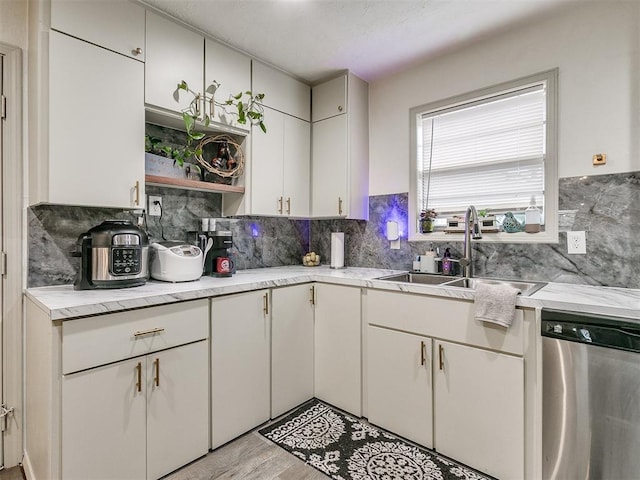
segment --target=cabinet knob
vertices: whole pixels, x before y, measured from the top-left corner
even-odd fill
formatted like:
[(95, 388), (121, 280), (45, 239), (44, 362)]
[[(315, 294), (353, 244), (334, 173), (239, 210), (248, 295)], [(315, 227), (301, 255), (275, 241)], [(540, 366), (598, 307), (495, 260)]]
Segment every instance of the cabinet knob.
[(338, 111), (341, 112), (343, 111), (343, 106), (341, 105), (338, 106)]
[(143, 53), (143, 49), (139, 47), (138, 47), (133, 50), (132, 49), (132, 54), (135, 56), (141, 55)]

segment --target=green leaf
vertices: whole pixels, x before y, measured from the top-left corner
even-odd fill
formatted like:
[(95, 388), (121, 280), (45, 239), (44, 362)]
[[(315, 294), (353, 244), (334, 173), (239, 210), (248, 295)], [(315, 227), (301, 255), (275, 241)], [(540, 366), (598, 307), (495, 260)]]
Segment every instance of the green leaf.
[(267, 131), (266, 127), (263, 122), (260, 122), (259, 125), (261, 129), (264, 133), (267, 133)]
[(240, 100), (242, 96), (242, 92), (238, 93), (237, 95), (233, 96), (234, 99), (239, 100)]
[(204, 126), (207, 127), (210, 125), (210, 117), (209, 115), (205, 115), (204, 120)]
[(233, 101), (232, 100), (228, 100), (224, 103), (227, 105), (232, 105), (233, 103)]
[(200, 140), (205, 137), (205, 135), (204, 133), (196, 132), (195, 133), (191, 133), (190, 136), (193, 140)]
[(183, 79), (181, 82), (177, 84), (177, 88), (183, 90), (187, 91), (188, 90), (188, 86), (186, 82)]
[(255, 99), (260, 100), (260, 101), (264, 99), (265, 95), (264, 93), (260, 93), (262, 94), (257, 94), (255, 97)]
[(238, 123), (243, 124), (247, 123), (246, 122), (246, 116), (244, 111), (239, 111), (238, 118)]
[(187, 112), (184, 112), (182, 116), (186, 129), (187, 133), (191, 131), (193, 128), (195, 120), (194, 117)]

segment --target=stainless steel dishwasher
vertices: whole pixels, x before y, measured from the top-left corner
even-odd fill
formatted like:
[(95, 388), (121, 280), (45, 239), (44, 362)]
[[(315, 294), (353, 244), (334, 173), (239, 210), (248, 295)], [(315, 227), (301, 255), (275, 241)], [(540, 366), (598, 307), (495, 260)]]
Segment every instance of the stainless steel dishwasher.
[(543, 357), (543, 479), (548, 480), (584, 480), (588, 479), (625, 480), (640, 480), (640, 321), (615, 317), (543, 309), (541, 326)]

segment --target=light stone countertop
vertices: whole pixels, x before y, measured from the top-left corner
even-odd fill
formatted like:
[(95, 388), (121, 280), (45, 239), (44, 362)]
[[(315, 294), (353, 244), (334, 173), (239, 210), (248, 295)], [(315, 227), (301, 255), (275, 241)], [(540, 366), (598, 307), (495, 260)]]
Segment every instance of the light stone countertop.
[[(25, 295), (54, 320), (63, 320), (130, 309), (262, 289), (312, 282), (319, 282), (430, 295), (446, 298), (474, 300), (474, 291), (461, 288), (385, 281), (375, 278), (404, 272), (395, 270), (350, 267), (337, 270), (324, 266), (315, 267), (287, 266), (238, 271), (234, 276), (225, 278), (204, 277), (194, 282), (170, 283), (151, 280), (143, 286), (119, 289), (75, 291), (72, 285), (33, 288), (25, 290)], [(550, 283), (530, 297), (518, 296), (517, 306), (536, 308), (547, 308), (619, 316), (640, 320), (640, 290), (632, 289), (554, 283)]]

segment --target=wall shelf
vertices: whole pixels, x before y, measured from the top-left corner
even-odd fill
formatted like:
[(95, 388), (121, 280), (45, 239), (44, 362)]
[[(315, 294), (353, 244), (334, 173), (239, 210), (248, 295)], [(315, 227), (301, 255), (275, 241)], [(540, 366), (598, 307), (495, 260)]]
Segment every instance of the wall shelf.
[(159, 186), (163, 187), (184, 189), (207, 192), (214, 193), (238, 193), (243, 194), (246, 189), (242, 186), (238, 186), (205, 182), (194, 180), (179, 178), (174, 178), (152, 175), (145, 175), (145, 181), (147, 185)]

